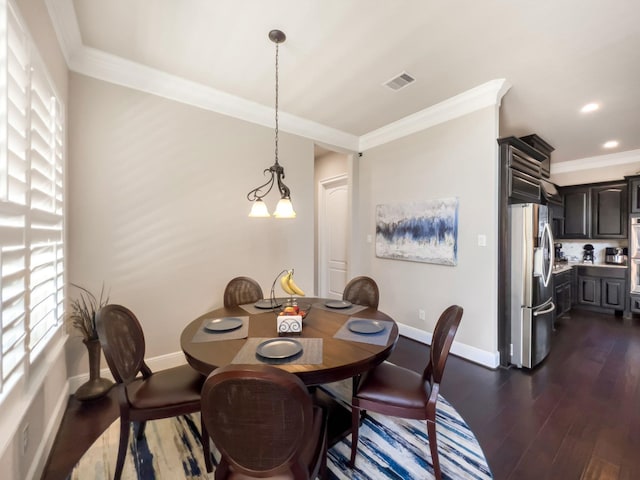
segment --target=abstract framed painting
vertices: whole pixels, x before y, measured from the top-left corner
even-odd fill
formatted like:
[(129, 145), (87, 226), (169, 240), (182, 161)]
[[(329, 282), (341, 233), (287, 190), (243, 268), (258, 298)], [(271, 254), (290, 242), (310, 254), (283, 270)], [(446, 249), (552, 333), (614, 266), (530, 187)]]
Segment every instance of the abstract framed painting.
[(454, 197), (419, 202), (396, 204), (384, 204), (376, 206), (376, 257), (455, 266), (457, 261), (458, 213), (458, 198)]

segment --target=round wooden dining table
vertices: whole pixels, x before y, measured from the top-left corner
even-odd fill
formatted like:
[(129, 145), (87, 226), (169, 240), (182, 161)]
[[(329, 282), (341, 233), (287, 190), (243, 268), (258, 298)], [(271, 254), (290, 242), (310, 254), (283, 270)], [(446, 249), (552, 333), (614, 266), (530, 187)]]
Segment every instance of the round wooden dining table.
[[(278, 367), (295, 374), (308, 386), (319, 385), (358, 376), (384, 361), (390, 354), (398, 338), (398, 327), (393, 319), (379, 310), (368, 308), (349, 314), (349, 310), (334, 310), (324, 307), (326, 299), (305, 297), (299, 301), (313, 305), (303, 322), (301, 335), (293, 335), (286, 338), (322, 338), (322, 363), (310, 364), (285, 364)], [(246, 310), (239, 306), (228, 308), (218, 308), (191, 321), (184, 329), (181, 335), (181, 347), (189, 364), (195, 369), (206, 375), (218, 367), (233, 363), (235, 357), (249, 339), (254, 337), (267, 338), (279, 338), (277, 330), (277, 310), (258, 311), (250, 306)], [(382, 345), (335, 338), (333, 337), (350, 319), (357, 318), (389, 321), (390, 331), (386, 343)], [(233, 316), (238, 317), (249, 317), (248, 338), (198, 342), (193, 340), (206, 320)]]

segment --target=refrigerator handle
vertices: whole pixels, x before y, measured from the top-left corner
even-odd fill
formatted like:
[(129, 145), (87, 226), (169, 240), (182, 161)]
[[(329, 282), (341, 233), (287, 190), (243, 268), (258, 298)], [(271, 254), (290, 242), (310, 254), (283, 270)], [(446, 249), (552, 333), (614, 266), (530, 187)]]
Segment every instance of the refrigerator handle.
[(533, 317), (546, 314), (554, 311), (556, 307), (552, 300), (549, 303), (549, 307), (545, 309), (541, 310), (537, 310), (533, 312)]
[(554, 258), (554, 250), (553, 246), (554, 242), (549, 223), (545, 223), (543, 228), (542, 237), (542, 245), (541, 247), (543, 259), (544, 255), (545, 248), (548, 248), (549, 252), (548, 258), (549, 262), (546, 266), (547, 268), (546, 275), (543, 279), (543, 283), (546, 288), (549, 284), (552, 274), (553, 265), (555, 261)]

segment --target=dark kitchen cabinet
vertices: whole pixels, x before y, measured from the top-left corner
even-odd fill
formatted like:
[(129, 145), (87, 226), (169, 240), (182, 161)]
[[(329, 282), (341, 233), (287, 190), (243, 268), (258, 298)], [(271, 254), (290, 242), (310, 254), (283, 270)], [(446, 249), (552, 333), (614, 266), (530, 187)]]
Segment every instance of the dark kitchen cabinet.
[(563, 238), (577, 239), (584, 238), (590, 238), (591, 226), (591, 194), (589, 187), (582, 186), (578, 187), (568, 187), (562, 189), (564, 207), (563, 224), (563, 230), (558, 237)]
[(630, 311), (633, 313), (640, 313), (640, 295), (636, 294), (631, 294), (630, 297)]
[(630, 208), (630, 213), (640, 213), (640, 178), (632, 177), (629, 181), (629, 186)]
[(601, 302), (601, 293), (600, 289), (601, 285), (601, 279), (597, 277), (578, 275), (578, 304), (583, 305), (600, 306)]
[(509, 173), (509, 186), (508, 184), (509, 199), (515, 203), (523, 202), (540, 203), (541, 199), (541, 190), (539, 180), (538, 180), (531, 176), (513, 169), (511, 169)]
[(564, 214), (562, 231), (557, 233), (556, 238), (575, 239), (622, 239), (627, 238), (628, 225), (628, 188), (625, 182), (610, 182), (604, 183), (581, 185), (561, 188), (564, 207)]
[(549, 213), (549, 221), (552, 230), (552, 234), (554, 238), (562, 238), (562, 235), (564, 227), (564, 206), (556, 204), (548, 203)]
[(594, 307), (610, 310), (624, 311), (628, 297), (626, 285), (626, 270), (621, 268), (593, 267), (582, 267), (577, 267), (577, 304), (581, 306)]
[(542, 154), (540, 157), (541, 177), (549, 179), (550, 175), (550, 160), (551, 154), (555, 149), (535, 133), (527, 136), (520, 137), (521, 140), (535, 149)]
[(603, 278), (601, 281), (601, 307), (610, 308), (617, 310), (624, 310), (625, 306), (626, 290), (626, 283), (624, 279), (619, 279)]
[(626, 183), (620, 183), (618, 184), (595, 187), (591, 187), (592, 225), (591, 238), (597, 239), (606, 238), (627, 238), (627, 226), (628, 222), (627, 203), (627, 187)]
[(555, 316), (555, 320), (571, 310), (572, 302), (572, 271), (570, 270), (562, 272), (553, 275), (554, 281), (554, 302), (556, 307)]

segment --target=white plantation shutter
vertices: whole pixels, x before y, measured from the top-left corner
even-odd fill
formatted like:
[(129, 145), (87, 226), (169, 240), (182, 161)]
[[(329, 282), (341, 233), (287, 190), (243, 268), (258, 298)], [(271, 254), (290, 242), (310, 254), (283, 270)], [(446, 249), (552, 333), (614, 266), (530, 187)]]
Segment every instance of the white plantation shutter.
[(7, 8), (0, 15), (0, 60), (5, 68), (0, 68), (0, 338), (0, 391), (24, 374), (30, 363), (46, 345), (51, 333), (61, 324), (63, 314), (64, 256), (63, 154), (64, 122), (62, 109), (45, 69), (12, 2), (8, 2)]

